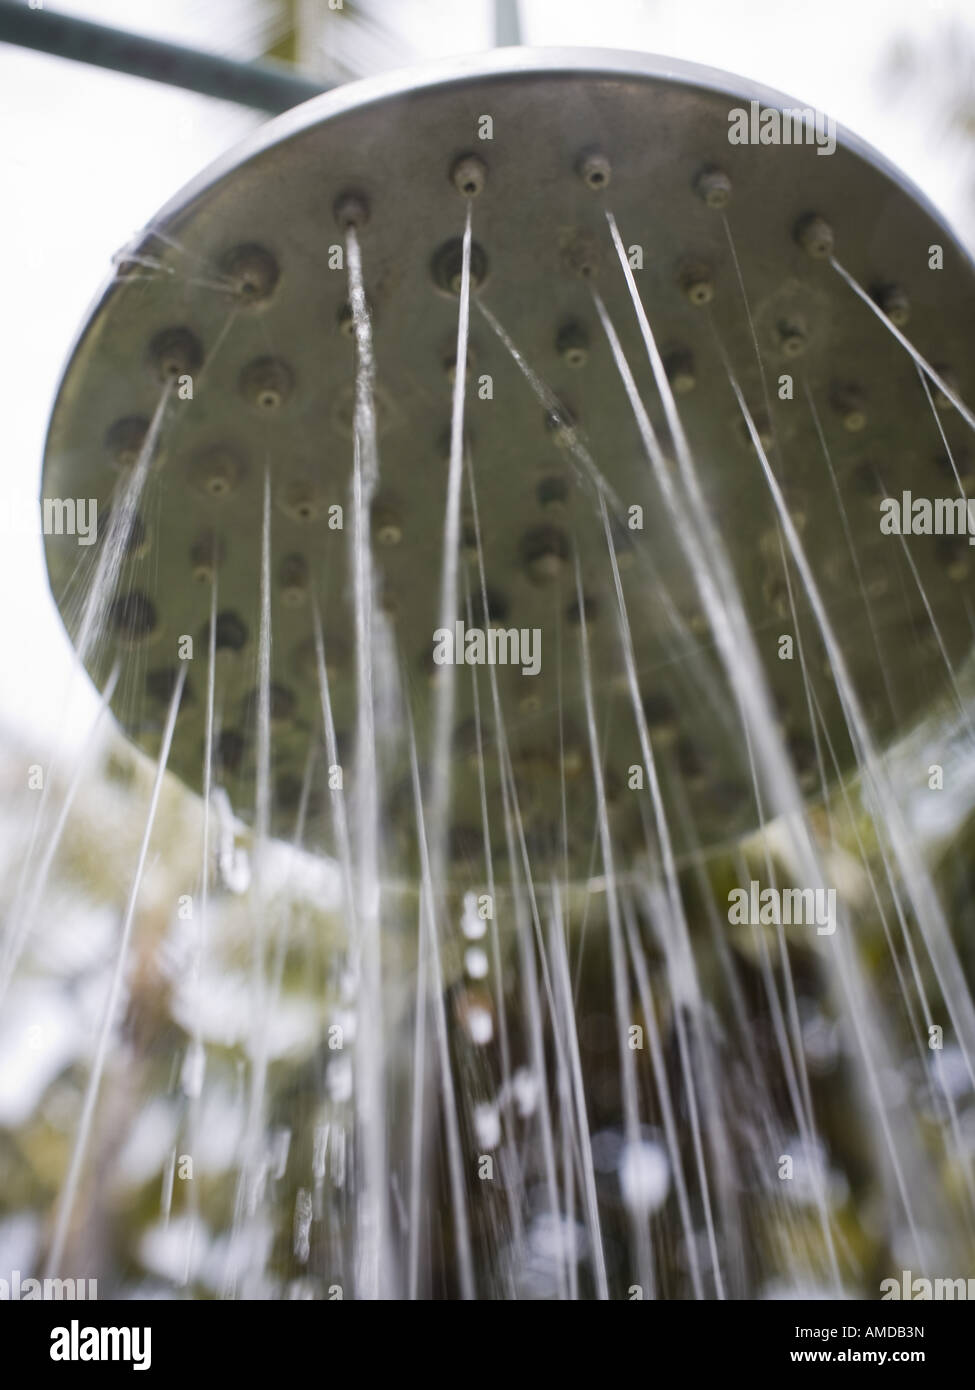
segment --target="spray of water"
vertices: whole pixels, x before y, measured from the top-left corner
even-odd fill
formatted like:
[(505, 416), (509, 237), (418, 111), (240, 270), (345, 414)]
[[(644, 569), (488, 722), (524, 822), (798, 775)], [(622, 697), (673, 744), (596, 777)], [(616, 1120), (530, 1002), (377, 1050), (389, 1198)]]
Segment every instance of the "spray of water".
[(88, 1144), (121, 994), (124, 972), (127, 963), (138, 899), (179, 707), (186, 681), (187, 667), (184, 662), (180, 668), (170, 702), (145, 828), (121, 928), (117, 951), (77, 1130), (67, 1173), (57, 1204), (53, 1232), (46, 1263), (45, 1277), (56, 1277), (61, 1268)]
[(395, 1285), (390, 1226), (385, 1134), (384, 1039), (382, 988), (379, 776), (375, 722), (374, 647), (376, 625), (376, 585), (371, 550), (371, 506), (380, 474), (375, 403), (375, 365), (371, 320), (365, 294), (360, 246), (356, 227), (349, 225), (346, 238), (349, 296), (353, 314), (356, 354), (352, 501), (353, 533), (353, 582), (356, 631), (356, 673), (357, 713), (355, 751), (355, 798), (353, 848), (356, 869), (357, 973), (359, 977), (359, 1021), (356, 1032), (356, 1100), (361, 1158), (358, 1219), (359, 1295), (369, 1298), (386, 1297)]

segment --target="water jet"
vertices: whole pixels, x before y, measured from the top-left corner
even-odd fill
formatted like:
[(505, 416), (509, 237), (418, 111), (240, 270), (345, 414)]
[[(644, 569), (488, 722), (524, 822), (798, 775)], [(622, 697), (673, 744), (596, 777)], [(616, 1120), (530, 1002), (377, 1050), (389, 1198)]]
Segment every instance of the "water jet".
[[(769, 1176), (784, 1111), (811, 1154), (817, 1134), (792, 962), (800, 962), (807, 994), (829, 993), (850, 1034), (849, 1085), (869, 1098), (890, 1221), (952, 1241), (951, 1221), (911, 1185), (925, 1165), (889, 1075), (891, 1051), (845, 914), (816, 950), (755, 931), (748, 979), (771, 1000), (767, 1037), (736, 1041), (755, 1077), (776, 1071), (777, 1095), (754, 1099), (755, 1147), (732, 1171), (729, 1138), (739, 1117), (721, 1096), (726, 1053), (696, 957), (708, 921), (730, 1010), (745, 1014), (721, 921), (688, 886), (710, 852), (756, 888), (741, 843), (776, 822), (803, 893), (831, 892), (809, 814), (863, 772), (899, 925), (923, 942), (935, 981), (919, 1012), (948, 1019), (970, 1069), (975, 1017), (949, 932), (912, 851), (878, 755), (940, 702), (952, 707), (973, 634), (957, 553), (881, 534), (881, 497), (940, 492), (965, 456), (975, 394), (967, 335), (975, 316), (975, 265), (919, 191), (854, 136), (773, 147), (728, 139), (734, 109), (794, 110), (788, 98), (714, 71), (630, 53), (511, 50), (334, 90), (277, 119), (193, 182), (126, 249), (79, 336), (55, 403), (44, 457), (43, 496), (91, 497), (110, 520), (80, 602), (77, 545), (65, 535), (45, 539), (51, 588), (82, 661), (132, 739), (206, 799), (217, 786), (256, 833), (255, 1018), (272, 1010), (260, 851), (274, 835), (332, 854), (343, 872), (356, 1009), (354, 1259), (340, 1237), (360, 1297), (419, 1292), (616, 1294), (631, 1281), (669, 1296), (741, 1296), (762, 1286), (776, 1260), (739, 1248), (754, 1219), (740, 1192), (783, 1202)], [(437, 632), (468, 630), (503, 644), (503, 632), (542, 634), (538, 672), (437, 662)], [(388, 998), (408, 993), (415, 1023), (411, 1105), (398, 1101)], [(256, 1048), (240, 1194), (261, 1167), (266, 1056)], [(824, 1182), (812, 1180), (817, 1272), (842, 1287)], [(415, 973), (390, 985), (387, 957), (404, 930), (392, 880), (408, 883)], [(618, 1127), (617, 1185), (608, 1199), (593, 1135)], [(421, 1231), (429, 1179), (446, 1193), (435, 1238)], [(480, 1147), (505, 1154), (497, 1190), (479, 1181)], [(683, 1245), (672, 1268), (650, 1239), (666, 1220)], [(471, 948), (472, 905), (484, 900), (492, 934)], [(445, 1142), (435, 1156), (429, 1132), (434, 1108)]]

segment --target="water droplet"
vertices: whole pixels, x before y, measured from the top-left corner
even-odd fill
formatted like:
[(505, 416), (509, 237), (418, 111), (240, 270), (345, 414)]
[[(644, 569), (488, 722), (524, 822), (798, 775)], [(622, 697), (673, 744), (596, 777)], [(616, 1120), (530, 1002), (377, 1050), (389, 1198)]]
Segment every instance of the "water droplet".
[(475, 1106), (474, 1111), (474, 1124), (478, 1144), (482, 1150), (492, 1150), (498, 1145), (501, 1139), (501, 1123), (500, 1116), (497, 1106), (491, 1103), (482, 1103)]
[(473, 979), (485, 979), (490, 968), (487, 954), (481, 949), (471, 947), (465, 954), (465, 971)]
[(487, 923), (479, 916), (477, 895), (471, 891), (464, 895), (463, 911), (461, 921), (461, 928), (465, 937), (470, 940), (476, 940), (483, 937), (487, 928)]
[(185, 1055), (181, 1072), (181, 1085), (185, 1095), (191, 1098), (198, 1098), (202, 1091), (206, 1059), (205, 1050), (199, 1042), (192, 1042)]
[(532, 1114), (536, 1108), (538, 1096), (538, 1086), (537, 1081), (533, 1074), (525, 1068), (519, 1068), (512, 1077), (512, 1089), (515, 1102), (519, 1115), (526, 1117)]
[(623, 1146), (620, 1155), (618, 1172), (623, 1199), (628, 1208), (642, 1215), (658, 1210), (665, 1200), (670, 1186), (670, 1169), (666, 1154), (661, 1146), (652, 1142), (643, 1141)]
[(330, 1099), (336, 1104), (341, 1104), (350, 1100), (353, 1093), (353, 1074), (351, 1058), (336, 1058), (329, 1063), (326, 1072), (326, 1083)]
[(468, 1032), (471, 1040), (475, 1045), (483, 1046), (491, 1042), (494, 1036), (493, 1021), (492, 1016), (489, 1010), (480, 1006), (473, 1006), (467, 1010), (466, 1020)]

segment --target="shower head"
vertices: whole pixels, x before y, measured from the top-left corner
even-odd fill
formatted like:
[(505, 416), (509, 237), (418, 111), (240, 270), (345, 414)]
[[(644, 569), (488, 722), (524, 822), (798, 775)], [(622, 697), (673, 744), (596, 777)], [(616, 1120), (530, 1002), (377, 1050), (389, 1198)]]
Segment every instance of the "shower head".
[[(718, 842), (753, 827), (757, 816), (732, 696), (719, 675), (708, 622), (659, 497), (592, 293), (601, 296), (667, 453), (673, 450), (606, 217), (610, 209), (667, 367), (710, 511), (728, 548), (799, 782), (816, 791), (818, 748), (830, 775), (854, 762), (836, 683), (784, 550), (763, 470), (725, 370), (730, 361), (808, 554), (875, 737), (887, 741), (938, 698), (972, 638), (961, 586), (971, 568), (965, 536), (931, 537), (909, 549), (880, 529), (880, 498), (951, 493), (969, 470), (966, 425), (943, 391), (930, 387), (888, 325), (905, 331), (953, 395), (975, 399), (967, 332), (975, 317), (975, 270), (925, 199), (873, 151), (812, 113), (791, 121), (789, 99), (716, 71), (633, 53), (507, 50), (344, 87), (279, 117), (191, 183), (121, 255), (75, 346), (53, 411), (42, 478), (44, 499), (97, 498), (104, 526), (161, 408), (148, 479), (122, 554), (103, 634), (80, 645), (97, 683), (122, 660), (113, 706), (132, 741), (155, 754), (186, 636), (195, 639), (194, 662), (176, 724), (169, 766), (193, 789), (202, 787), (210, 580), (217, 575), (216, 771), (242, 815), (253, 805), (262, 510), (265, 475), (270, 485), (272, 827), (292, 828), (309, 751), (323, 739), (312, 609), (319, 607), (341, 761), (351, 741), (356, 699), (348, 514), (353, 455), (354, 354), (344, 232), (356, 225), (374, 334), (380, 473), (371, 519), (378, 579), (425, 759), (435, 661), (462, 231), (472, 208), (472, 308), (464, 446), (475, 491), (463, 485), (461, 617), (468, 627), (541, 634), (538, 673), (511, 662), (494, 670), (515, 780), (535, 848), (561, 843), (564, 807), (573, 866), (586, 871), (594, 805), (576, 630), (586, 624), (608, 803), (620, 836), (642, 842), (641, 810), (628, 788), (643, 759), (620, 654), (617, 593), (597, 498), (602, 492), (633, 638), (643, 706), (664, 782), (687, 799), (677, 847)], [(473, 691), (466, 676), (456, 687), (451, 849), (458, 863), (477, 863), (482, 846)], [(45, 539), (52, 591), (75, 641), (80, 638), (79, 574), (97, 558), (65, 533)], [(406, 754), (393, 754), (387, 781), (390, 821), (413, 820)], [(481, 689), (487, 791), (501, 784), (486, 677)], [(501, 324), (546, 389), (539, 399), (491, 322)], [(885, 325), (836, 270), (835, 258), (872, 296)], [(598, 472), (596, 484), (577, 463), (581, 439)]]

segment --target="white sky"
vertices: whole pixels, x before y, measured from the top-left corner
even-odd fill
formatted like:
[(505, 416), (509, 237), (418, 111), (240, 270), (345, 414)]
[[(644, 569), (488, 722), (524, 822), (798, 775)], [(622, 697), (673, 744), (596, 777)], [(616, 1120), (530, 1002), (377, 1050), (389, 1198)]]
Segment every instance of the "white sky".
[[(14, 508), (37, 498), (46, 421), (67, 352), (115, 253), (179, 187), (262, 118), (244, 110), (141, 81), (0, 45), (0, 185), (5, 193), (2, 226), (3, 322), (0, 344), (3, 415), (2, 501)], [(975, 45), (975, 4), (960, 0), (722, 0), (522, 0), (522, 26), (526, 43), (638, 48), (736, 71), (825, 110), (881, 149), (907, 172), (963, 232), (975, 228), (972, 166), (941, 133), (944, 66), (951, 49), (934, 41), (953, 23), (965, 29)], [(58, 729), (71, 745), (82, 739), (96, 702), (86, 683), (76, 689), (70, 710), (64, 703), (72, 653), (48, 592), (40, 537), (0, 533), (0, 723), (34, 741), (40, 757)], [(250, 0), (61, 0), (50, 8), (246, 57), (260, 28), (261, 6)], [(483, 48), (490, 32), (490, 7), (481, 0), (374, 0), (373, 13), (400, 35), (405, 59)], [(914, 35), (932, 57), (921, 81), (895, 93), (879, 81), (879, 64), (895, 36)]]

